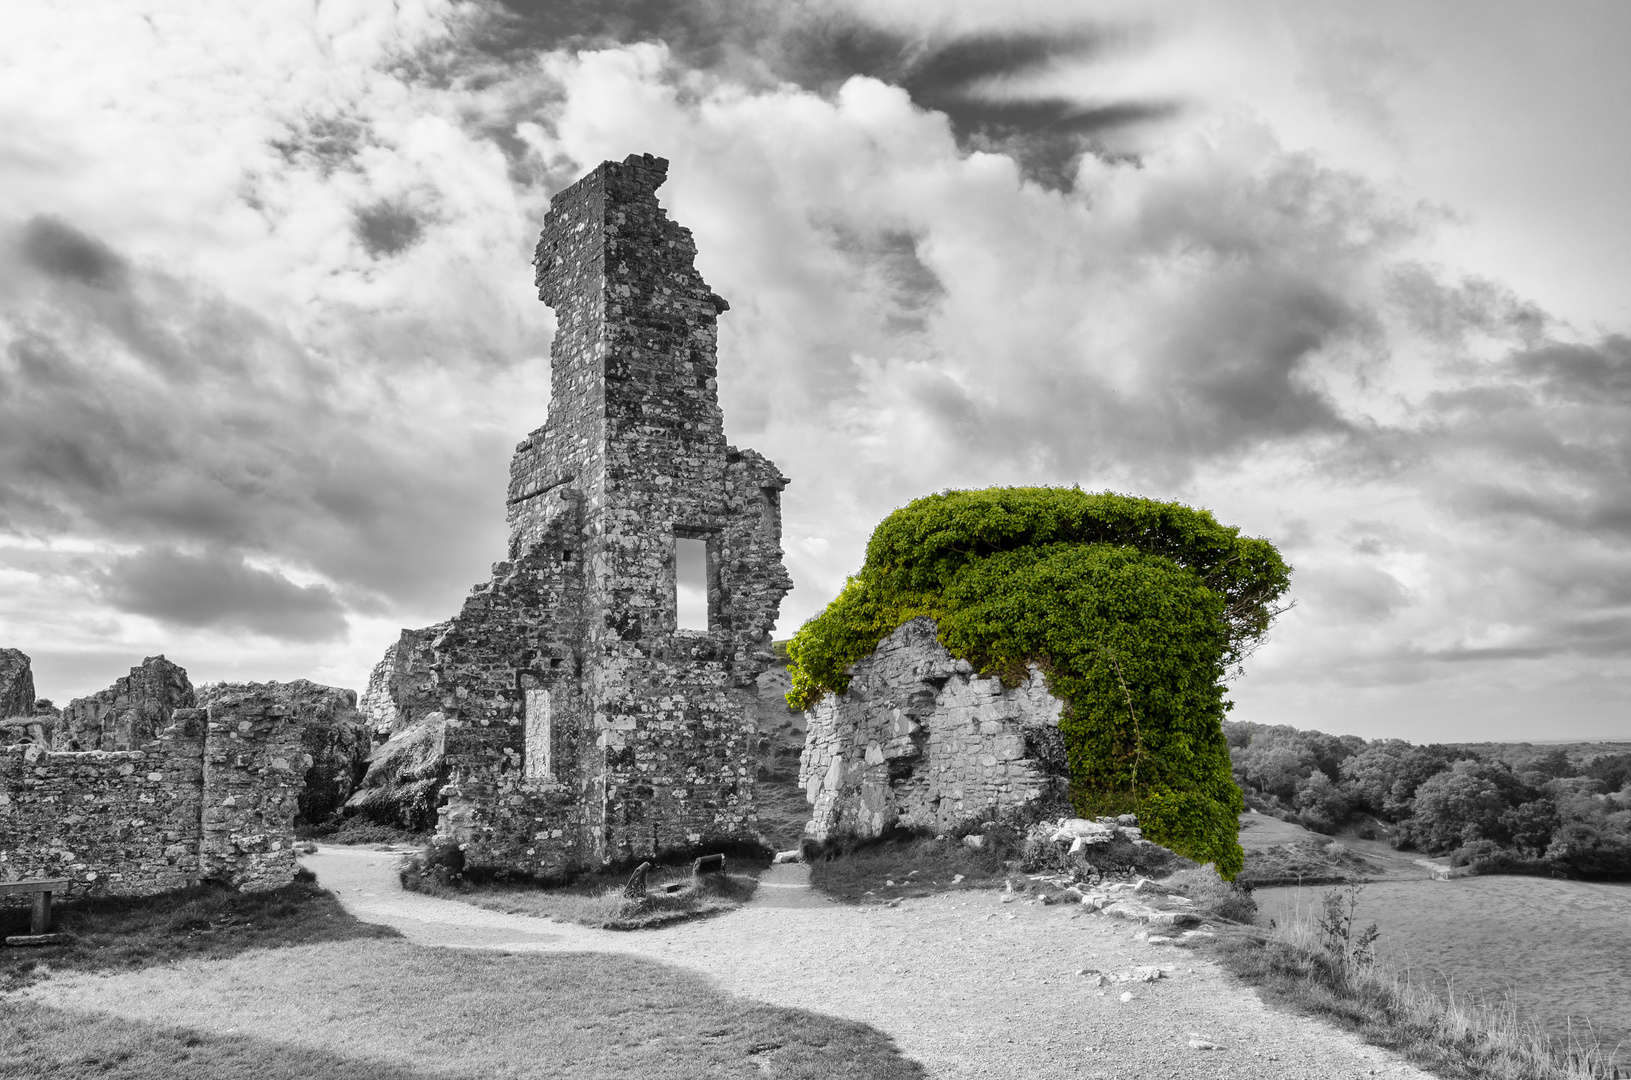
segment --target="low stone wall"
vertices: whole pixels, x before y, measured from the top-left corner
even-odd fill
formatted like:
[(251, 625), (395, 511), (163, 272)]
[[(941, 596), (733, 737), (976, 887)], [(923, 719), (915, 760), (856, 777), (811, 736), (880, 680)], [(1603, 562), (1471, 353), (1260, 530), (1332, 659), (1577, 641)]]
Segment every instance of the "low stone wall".
[(846, 694), (826, 696), (811, 710), (799, 777), (814, 808), (806, 834), (818, 840), (841, 835), (873, 837), (895, 826), (943, 831), (968, 823), (1050, 811), (1064, 800), (1065, 760), (1058, 725), (1062, 704), (1047, 691), (1043, 675), (1035, 669), (1025, 683), (1008, 690), (996, 679), (980, 678), (966, 661), (954, 658), (938, 641), (935, 621), (923, 617), (904, 624), (854, 667)]
[(0, 880), (45, 877), (71, 878), (77, 891), (145, 896), (212, 879), (245, 889), (275, 888), (291, 880), (295, 871), (293, 826), (304, 774), (312, 761), (301, 749), (302, 719), (271, 687), (250, 686), (220, 697), (207, 709), (174, 709), (170, 724), (153, 739), (130, 751), (52, 751), (35, 744), (0, 747)]

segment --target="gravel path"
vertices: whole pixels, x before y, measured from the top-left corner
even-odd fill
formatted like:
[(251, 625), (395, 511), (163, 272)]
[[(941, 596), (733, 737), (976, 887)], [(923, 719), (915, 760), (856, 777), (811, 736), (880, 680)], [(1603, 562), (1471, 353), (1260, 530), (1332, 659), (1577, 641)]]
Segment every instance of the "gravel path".
[[(612, 932), (497, 912), (403, 891), (395, 879), (396, 854), (348, 848), (323, 848), (303, 861), (358, 919), (394, 926), (416, 944), (524, 952), (607, 951), (635, 954), (705, 972), (729, 991), (768, 1003), (812, 1010), (868, 1023), (887, 1033), (936, 1078), (1239, 1077), (1296, 1080), (1377, 1076), (1427, 1078), (1396, 1056), (1313, 1020), (1272, 1011), (1217, 967), (1195, 954), (1136, 941), (1131, 924), (1065, 906), (1006, 902), (995, 892), (965, 892), (905, 901), (897, 907), (849, 907), (830, 903), (808, 887), (805, 866), (777, 866), (766, 873), (755, 901), (728, 915), (654, 931)], [(1114, 974), (1149, 965), (1171, 966), (1165, 977), (1152, 983), (1116, 983), (1101, 989), (1083, 968)]]

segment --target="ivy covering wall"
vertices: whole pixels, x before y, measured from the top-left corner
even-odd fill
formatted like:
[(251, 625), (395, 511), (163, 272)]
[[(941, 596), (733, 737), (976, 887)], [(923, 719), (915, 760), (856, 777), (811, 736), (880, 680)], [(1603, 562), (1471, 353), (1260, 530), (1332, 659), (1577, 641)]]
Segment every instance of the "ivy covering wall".
[(1075, 489), (1037, 487), (950, 491), (916, 500), (879, 523), (868, 544), (865, 563), (825, 611), (804, 625), (789, 644), (792, 706), (807, 710), (824, 694), (845, 692), (849, 668), (911, 617), (935, 618), (942, 644), (985, 674), (1016, 686), (1037, 663), (1046, 675), (1050, 691), (1066, 704), (1059, 727), (1066, 743), (1072, 805), (1082, 816), (1135, 812), (1148, 837), (1231, 878), (1243, 865), (1237, 834), (1241, 803), (1221, 725), (1227, 709), (1222, 683), (1266, 633), (1291, 573), (1272, 544), (1219, 524), (1208, 512), (1174, 503)]

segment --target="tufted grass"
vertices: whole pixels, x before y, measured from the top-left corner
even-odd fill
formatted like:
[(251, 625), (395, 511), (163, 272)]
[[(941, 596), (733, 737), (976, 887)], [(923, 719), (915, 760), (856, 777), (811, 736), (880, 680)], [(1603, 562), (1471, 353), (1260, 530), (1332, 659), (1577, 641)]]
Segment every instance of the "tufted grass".
[(71, 946), (0, 949), (0, 1080), (111, 1077), (133, 1080), (293, 1080), (342, 1076), (352, 1080), (466, 1080), (541, 1077), (595, 1080), (781, 1077), (810, 1080), (842, 1075), (867, 1080), (918, 1080), (925, 1074), (885, 1036), (864, 1024), (795, 1009), (764, 1006), (720, 992), (707, 978), (653, 960), (604, 954), (516, 954), (413, 946), (392, 930), (356, 921), (307, 875), (282, 890), (251, 894), (200, 888), (150, 898), (77, 902), (62, 909), (58, 927), (76, 936)]
[[(404, 888), (502, 913), (554, 919), (600, 929), (625, 930), (648, 929), (735, 910), (752, 897), (757, 887), (757, 877), (744, 874), (710, 874), (693, 880), (687, 868), (658, 868), (650, 872), (648, 895), (644, 901), (631, 901), (623, 896), (622, 874), (612, 881), (607, 875), (592, 875), (566, 886), (546, 887), (531, 883), (494, 881), (453, 885), (442, 883), (427, 875), (403, 875)], [(664, 892), (666, 884), (678, 885), (677, 892)]]
[[(1284, 925), (1265, 931), (1255, 928), (1220, 935), (1210, 955), (1271, 1002), (1334, 1022), (1440, 1076), (1510, 1080), (1616, 1080), (1631, 1074), (1614, 1062), (1614, 1048), (1600, 1046), (1588, 1030), (1562, 1041), (1545, 1033), (1537, 1023), (1522, 1016), (1512, 1002), (1485, 1003), (1440, 990), (1378, 960), (1344, 961), (1340, 945), (1333, 951), (1332, 937), (1321, 932), (1318, 912), (1310, 909)], [(1350, 946), (1359, 938), (1349, 929), (1334, 939)]]
[(957, 838), (940, 839), (904, 832), (873, 841), (804, 845), (811, 886), (837, 902), (853, 904), (886, 903), (892, 900), (969, 889), (1000, 887), (1009, 875), (1017, 852), (1011, 835), (1005, 846), (993, 830), (988, 832), (988, 846), (982, 850), (969, 849)]
[[(242, 893), (220, 886), (201, 886), (148, 897), (86, 898), (53, 905), (53, 931), (71, 935), (67, 945), (0, 949), (0, 992), (27, 986), (51, 971), (99, 971), (137, 968), (192, 958), (224, 958), (255, 948), (275, 948), (359, 938), (398, 937), (393, 929), (359, 922), (346, 913), (332, 894), (318, 887), (313, 876), (303, 870), (291, 884), (276, 890)], [(0, 928), (7, 934), (28, 933), (28, 908), (0, 908)]]
[(528, 954), (418, 947), (403, 941), (357, 939), (162, 966), (53, 987), (48, 980), (26, 1000), (0, 1001), (7, 1015), (0, 1027), (0, 1077), (269, 1080), (335, 1076), (368, 1080), (498, 1080), (526, 1077), (596, 1080), (784, 1077), (805, 1080), (842, 1076), (866, 1080), (919, 1080), (924, 1070), (901, 1054), (890, 1039), (867, 1025), (802, 1010), (761, 1005), (723, 993), (706, 977), (648, 959), (608, 954)]

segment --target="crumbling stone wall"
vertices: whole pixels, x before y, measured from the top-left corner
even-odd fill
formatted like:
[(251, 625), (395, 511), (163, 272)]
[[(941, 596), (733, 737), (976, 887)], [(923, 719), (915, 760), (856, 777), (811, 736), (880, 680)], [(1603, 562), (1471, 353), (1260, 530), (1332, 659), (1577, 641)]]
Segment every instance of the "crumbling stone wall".
[[(221, 687), (212, 692), (203, 747), (200, 825), (197, 841), (199, 877), (223, 882), (245, 890), (275, 888), (292, 880), (295, 869), (294, 826), (305, 774), (313, 762), (302, 746), (305, 715), (317, 703), (292, 701), (285, 687), (275, 683)], [(325, 690), (305, 682), (303, 688)]]
[(63, 877), (91, 891), (144, 895), (185, 886), (198, 880), (198, 848), (203, 792), (203, 751), (205, 715), (202, 709), (182, 709), (172, 717), (172, 725), (144, 747), (126, 751), (53, 751), (36, 744), (0, 747), (0, 878)]
[(285, 682), (241, 684), (223, 683), (207, 685), (196, 693), (200, 706), (223, 708), (242, 720), (254, 717), (279, 717), (298, 729), (299, 746), (296, 754), (280, 756), (282, 760), (306, 762), (298, 797), (297, 820), (317, 824), (341, 808), (356, 789), (366, 769), (372, 743), (370, 730), (357, 708), (356, 691), (320, 685), (304, 679)]
[(949, 831), (968, 824), (1064, 811), (1066, 766), (1058, 724), (1063, 703), (1049, 694), (1038, 670), (1017, 688), (1005, 688), (999, 680), (979, 677), (967, 661), (954, 658), (938, 641), (935, 620), (918, 618), (903, 625), (854, 667), (846, 694), (825, 697), (811, 710), (799, 778), (814, 809), (806, 834), (817, 840), (843, 835), (874, 837), (896, 827)]
[[(83, 890), (145, 895), (212, 879), (246, 889), (277, 887), (294, 876), (294, 828), (297, 817), (318, 822), (345, 801), (363, 770), (371, 739), (352, 692), (301, 681), (214, 685), (195, 693), (183, 669), (155, 656), (104, 691), (72, 703), (72, 729), (49, 731), (49, 722), (0, 727), (9, 742), (0, 744), (0, 879), (43, 876), (71, 878)], [(124, 746), (152, 725), (160, 726), (149, 738)], [(63, 745), (90, 743), (101, 748), (63, 750)]]
[[(398, 741), (431, 745), (415, 716), (440, 725), (446, 771), (439, 830), (464, 845), (467, 865), (493, 865), (547, 876), (698, 843), (706, 836), (754, 836), (754, 681), (770, 662), (769, 637), (780, 601), (791, 586), (780, 553), (780, 492), (787, 481), (766, 458), (726, 444), (717, 396), (717, 318), (728, 306), (698, 275), (691, 233), (668, 220), (655, 195), (668, 163), (649, 156), (631, 156), (622, 163), (606, 162), (552, 200), (535, 259), (540, 297), (557, 311), (546, 422), (516, 448), (508, 497), (509, 556), (430, 642), (427, 680), (405, 678), (402, 642), (379, 679), (397, 709)], [(704, 541), (707, 551), (708, 629), (677, 629), (676, 537)], [(388, 801), (374, 775), (410, 758), (385, 745), (357, 802)], [(421, 778), (430, 770), (421, 754), (412, 758)]]
[(60, 750), (130, 750), (147, 743), (170, 724), (175, 709), (196, 707), (196, 695), (185, 670), (161, 656), (147, 658), (107, 689), (87, 697), (74, 699), (61, 712), (52, 746)]
[(448, 626), (444, 622), (419, 630), (404, 629), (372, 671), (369, 682), (357, 705), (377, 740), (382, 741), (403, 730), (436, 709), (437, 698), (430, 681), (434, 654), (431, 644)]
[(0, 747), (0, 878), (67, 877), (88, 891), (135, 895), (156, 893), (212, 879), (243, 889), (273, 888), (290, 882), (295, 871), (293, 827), (304, 774), (311, 763), (301, 748), (301, 719), (272, 685), (239, 688), (216, 696), (208, 709), (176, 708), (169, 725), (151, 741), (131, 750), (55, 751), (31, 744)]

